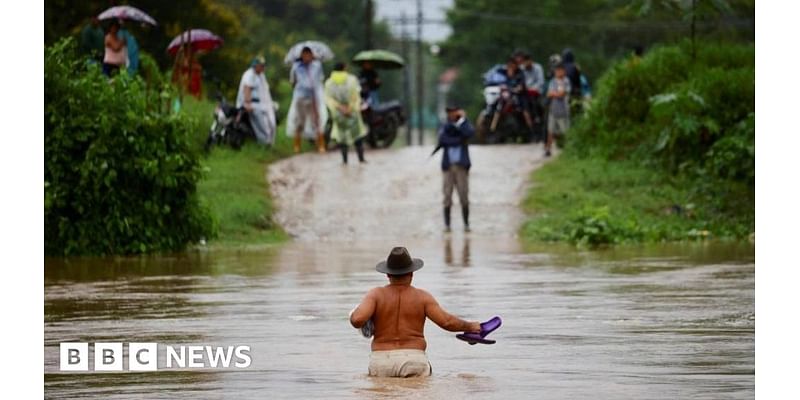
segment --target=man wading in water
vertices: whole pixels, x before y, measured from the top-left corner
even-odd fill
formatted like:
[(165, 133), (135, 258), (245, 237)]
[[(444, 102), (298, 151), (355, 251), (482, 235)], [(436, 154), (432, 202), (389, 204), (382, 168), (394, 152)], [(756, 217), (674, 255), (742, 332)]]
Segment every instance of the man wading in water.
[(412, 259), (405, 247), (395, 247), (385, 261), (376, 264), (376, 271), (387, 274), (389, 281), (388, 285), (371, 289), (357, 307), (351, 312), (350, 322), (354, 328), (362, 328), (369, 322), (374, 323), (374, 337), (372, 342), (369, 369), (369, 376), (386, 377), (405, 377), (430, 376), (432, 369), (425, 352), (424, 325), (427, 317), (443, 329), (453, 332), (463, 331), (476, 333), (481, 331), (481, 323), (462, 320), (450, 314), (441, 307), (430, 293), (411, 286), (413, 272), (423, 267), (422, 259)]

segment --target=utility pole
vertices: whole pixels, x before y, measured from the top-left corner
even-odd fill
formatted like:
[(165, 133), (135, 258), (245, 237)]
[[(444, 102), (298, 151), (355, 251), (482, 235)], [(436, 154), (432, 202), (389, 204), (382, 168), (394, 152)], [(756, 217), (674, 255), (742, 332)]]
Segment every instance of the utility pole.
[(417, 106), (418, 128), (418, 144), (423, 146), (424, 142), (423, 134), (424, 128), (424, 118), (423, 114), (424, 110), (424, 93), (423, 89), (424, 85), (423, 64), (422, 35), (423, 13), (421, 0), (417, 0), (417, 78), (417, 89)]
[(373, 48), (372, 33), (373, 8), (373, 4), (372, 0), (366, 0), (365, 13), (365, 50), (369, 50)]
[[(410, 66), (407, 64), (403, 69), (403, 81), (404, 103), (404, 107), (409, 116), (412, 112), (411, 107)], [(408, 44), (408, 37), (406, 29), (406, 25), (407, 21), (405, 12), (403, 12), (401, 18), (401, 36), (402, 56), (405, 62), (408, 63), (410, 59), (409, 57)], [(412, 145), (412, 127), (409, 120), (406, 124), (406, 137), (407, 147)]]

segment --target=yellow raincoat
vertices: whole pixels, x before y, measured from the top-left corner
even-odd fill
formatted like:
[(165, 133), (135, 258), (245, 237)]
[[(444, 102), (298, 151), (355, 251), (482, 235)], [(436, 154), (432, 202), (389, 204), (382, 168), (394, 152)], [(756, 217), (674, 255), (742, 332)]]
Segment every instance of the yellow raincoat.
[[(361, 88), (358, 79), (354, 76), (344, 71), (333, 71), (330, 77), (325, 83), (324, 91), (325, 95), (325, 101), (333, 121), (332, 127), (331, 138), (338, 143), (352, 146), (355, 141), (365, 136), (367, 132), (361, 117), (361, 101), (360, 92)], [(349, 105), (351, 112), (349, 116), (342, 114), (338, 108), (342, 105)]]

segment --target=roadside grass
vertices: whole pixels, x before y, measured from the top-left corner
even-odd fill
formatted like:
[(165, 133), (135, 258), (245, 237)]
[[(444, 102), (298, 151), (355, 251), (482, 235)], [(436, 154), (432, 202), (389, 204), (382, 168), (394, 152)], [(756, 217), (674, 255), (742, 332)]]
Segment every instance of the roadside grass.
[[(216, 146), (203, 156), (201, 161), (204, 171), (204, 177), (198, 184), (198, 193), (201, 199), (210, 209), (216, 225), (216, 237), (209, 240), (209, 246), (234, 247), (277, 243), (287, 240), (289, 236), (271, 219), (274, 209), (266, 176), (268, 164), (293, 154), (291, 141), (283, 132), (284, 126), (280, 124), (275, 146), (271, 148), (266, 148), (251, 141), (246, 142), (242, 149), (237, 151), (225, 146)], [(182, 111), (192, 116), (196, 123), (194, 137), (200, 152), (205, 141), (215, 105), (212, 101), (199, 101), (188, 97), (183, 104)]]
[[(558, 241), (591, 246), (626, 243), (699, 240), (710, 238), (725, 239), (739, 239), (747, 236), (754, 230), (754, 216), (750, 213), (737, 214), (735, 210), (747, 210), (748, 199), (743, 200), (745, 204), (730, 205), (720, 204), (716, 193), (690, 180), (668, 175), (654, 168), (624, 160), (608, 160), (601, 158), (579, 158), (566, 151), (555, 160), (532, 173), (533, 185), (522, 204), (529, 217), (521, 229), (521, 236), (525, 242)], [(747, 192), (745, 188), (729, 188), (735, 191)]]

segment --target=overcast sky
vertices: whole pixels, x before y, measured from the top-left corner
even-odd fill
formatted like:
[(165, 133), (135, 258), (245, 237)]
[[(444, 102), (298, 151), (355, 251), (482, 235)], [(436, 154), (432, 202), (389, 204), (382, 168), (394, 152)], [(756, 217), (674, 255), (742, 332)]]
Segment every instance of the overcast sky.
[[(416, 4), (417, 0), (374, 0), (376, 10), (375, 15), (376, 19), (381, 20), (387, 18), (400, 18), (404, 11), (408, 19), (416, 18), (417, 13)], [(423, 13), (425, 18), (441, 19), (445, 19), (445, 10), (452, 7), (453, 0), (422, 0)], [(445, 24), (423, 24), (423, 36), (424, 40), (433, 42), (442, 41), (451, 33), (450, 28)], [(400, 25), (396, 23), (389, 23), (393, 33), (399, 36), (400, 32)], [(409, 24), (406, 31), (416, 36), (416, 24)]]

